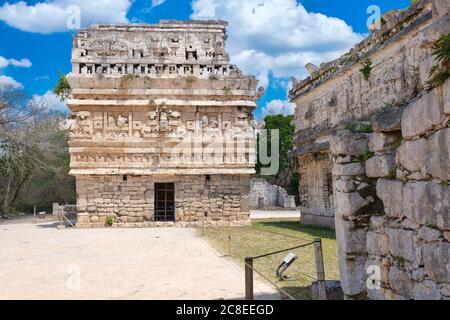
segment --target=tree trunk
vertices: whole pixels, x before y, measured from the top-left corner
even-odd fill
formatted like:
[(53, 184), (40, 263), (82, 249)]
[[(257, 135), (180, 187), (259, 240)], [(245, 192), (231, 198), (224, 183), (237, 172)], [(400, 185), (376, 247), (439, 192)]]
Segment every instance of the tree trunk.
[(9, 201), (11, 186), (12, 175), (11, 170), (10, 162), (8, 160), (7, 162), (7, 174), (8, 180), (5, 191), (5, 196), (3, 204), (3, 215), (6, 216), (10, 213), (10, 206)]
[(10, 202), (10, 207), (15, 203), (21, 190), (23, 186), (30, 176), (30, 172), (28, 171), (27, 171), (22, 179), (15, 189), (14, 192), (14, 194), (12, 199)]

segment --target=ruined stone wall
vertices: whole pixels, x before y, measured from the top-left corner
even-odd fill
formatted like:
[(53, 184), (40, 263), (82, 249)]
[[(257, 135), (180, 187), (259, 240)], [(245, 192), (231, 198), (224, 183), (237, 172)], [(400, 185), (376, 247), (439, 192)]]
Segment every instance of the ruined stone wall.
[[(361, 298), (367, 296), (371, 299), (450, 299), (450, 140), (450, 80), (443, 85), (429, 92), (423, 91), (414, 101), (402, 108), (389, 108), (372, 118), (374, 133), (370, 134), (345, 131), (340, 131), (332, 138), (333, 174), (335, 190), (336, 218), (336, 228), (339, 250), (343, 292), (350, 298)], [(367, 287), (367, 278), (374, 272), (379, 272), (379, 288)]]
[[(338, 59), (323, 64), (307, 78), (301, 81), (294, 81), (290, 96), (297, 106), (295, 113), (295, 154), (298, 158), (300, 177), (300, 197), (304, 199), (305, 212), (322, 216), (326, 219), (335, 212), (332, 208), (328, 210), (327, 189), (323, 187), (321, 169), (331, 164), (330, 150), (330, 139), (337, 131), (347, 129), (365, 131), (369, 130), (371, 117), (385, 108), (405, 104), (412, 100), (423, 90), (429, 77), (429, 71), (434, 62), (434, 58), (431, 54), (431, 45), (439, 36), (447, 32), (446, 14), (441, 12), (447, 10), (445, 2), (423, 0), (405, 10), (392, 12), (383, 17), (384, 24), (363, 41), (357, 44), (347, 53)], [(372, 63), (369, 78), (365, 79), (361, 70), (363, 62), (368, 59)]]
[(288, 195), (286, 190), (279, 186), (270, 184), (266, 180), (258, 178), (252, 178), (250, 181), (250, 207), (253, 209), (262, 209), (278, 207), (285, 208), (296, 208), (295, 197)]
[[(450, 128), (450, 80), (435, 88), (428, 88), (429, 71), (435, 63), (431, 47), (432, 42), (450, 32), (450, 2), (445, 0), (423, 0), (405, 11), (391, 14), (385, 25), (340, 59), (324, 65), (303, 82), (295, 84), (291, 92), (297, 104), (296, 119), (296, 137), (297, 153), (300, 159), (308, 155), (328, 152), (332, 165), (334, 206), (336, 233), (338, 240), (342, 289), (347, 299), (450, 299), (450, 244), (449, 234), (450, 205), (449, 168)], [(374, 66), (366, 82), (359, 70), (362, 62), (369, 57)]]
[(78, 215), (77, 227), (105, 227), (108, 216), (113, 218), (113, 227), (145, 227), (166, 225), (174, 223), (155, 222), (154, 216), (155, 200), (155, 182), (164, 182), (175, 183), (175, 224), (179, 226), (199, 226), (205, 224), (223, 225), (227, 223), (229, 218), (232, 224), (249, 224), (249, 177), (245, 175), (237, 175), (233, 176), (225, 175), (215, 175), (207, 177), (206, 175), (153, 177), (149, 176), (128, 176), (124, 182), (124, 176), (112, 175), (101, 175), (97, 176), (81, 176), (77, 178), (77, 194), (78, 212), (85, 212)]

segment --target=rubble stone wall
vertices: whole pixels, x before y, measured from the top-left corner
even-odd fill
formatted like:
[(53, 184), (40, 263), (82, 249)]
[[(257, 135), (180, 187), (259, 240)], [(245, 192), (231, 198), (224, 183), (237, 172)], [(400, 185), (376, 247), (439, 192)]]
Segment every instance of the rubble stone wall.
[[(384, 26), (358, 45), (347, 55), (323, 66), (306, 80), (296, 84), (291, 92), (297, 104), (296, 119), (296, 141), (299, 160), (306, 155), (329, 152), (332, 169), (335, 222), (339, 251), (342, 290), (347, 299), (450, 299), (450, 127), (450, 80), (435, 88), (428, 88), (429, 71), (435, 63), (431, 43), (450, 32), (449, 0), (422, 0), (405, 11), (392, 14)], [(360, 71), (362, 60), (371, 58), (374, 67), (366, 82)], [(353, 63), (346, 60), (356, 53)]]
[(296, 208), (295, 197), (288, 195), (286, 190), (279, 186), (270, 184), (266, 180), (258, 178), (251, 178), (250, 181), (250, 205), (251, 209), (261, 209), (278, 207), (287, 208)]
[(77, 227), (104, 227), (108, 216), (113, 218), (113, 227), (147, 227), (167, 224), (154, 221), (154, 205), (155, 182), (160, 182), (174, 183), (175, 189), (175, 224), (179, 226), (193, 226), (205, 224), (212, 224), (219, 225), (228, 223), (228, 219), (235, 225), (249, 224), (249, 175), (214, 175), (207, 177), (206, 175), (153, 177), (149, 176), (127, 176), (126, 182), (122, 176), (112, 175), (100, 175), (98, 176), (77, 176), (78, 212), (79, 210)]
[[(326, 187), (321, 170), (327, 170), (332, 162), (329, 152), (331, 138), (337, 131), (352, 127), (358, 129), (370, 128), (370, 118), (385, 108), (408, 103), (412, 100), (423, 90), (429, 77), (429, 71), (434, 62), (431, 48), (432, 42), (449, 31), (448, 16), (441, 13), (447, 6), (441, 1), (423, 0), (405, 10), (392, 13), (384, 16), (384, 25), (363, 41), (355, 45), (348, 53), (333, 61), (322, 64), (319, 69), (302, 81), (294, 81), (290, 97), (297, 106), (295, 113), (295, 153), (299, 163), (300, 183), (299, 192), (305, 212), (326, 218), (334, 215), (334, 208), (328, 196), (331, 192)], [(372, 63), (369, 77), (366, 81), (361, 71), (362, 64), (368, 58)]]

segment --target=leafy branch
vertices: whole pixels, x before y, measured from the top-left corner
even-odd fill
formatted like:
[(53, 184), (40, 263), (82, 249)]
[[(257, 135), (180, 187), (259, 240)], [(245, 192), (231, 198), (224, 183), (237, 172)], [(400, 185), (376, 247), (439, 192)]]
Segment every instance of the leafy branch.
[(430, 90), (441, 85), (450, 77), (450, 34), (446, 34), (448, 35), (443, 36), (435, 42), (433, 44), (433, 53), (432, 53), (435, 58), (436, 64), (431, 68), (429, 76), (429, 80), (427, 82)]

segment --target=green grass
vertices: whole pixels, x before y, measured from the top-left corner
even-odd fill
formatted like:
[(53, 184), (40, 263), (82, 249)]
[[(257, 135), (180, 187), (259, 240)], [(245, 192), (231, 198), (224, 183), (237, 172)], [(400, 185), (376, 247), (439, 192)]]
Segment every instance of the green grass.
[[(244, 227), (231, 227), (232, 244), (231, 248), (232, 258), (244, 268), (244, 257), (249, 256), (256, 256), (293, 247), (311, 242), (317, 238), (322, 238), (322, 245), (324, 257), (326, 280), (339, 280), (338, 248), (334, 230), (323, 228), (302, 225), (297, 220), (287, 219), (279, 220), (265, 219), (263, 220), (253, 220), (252, 226)], [(264, 276), (297, 299), (310, 299), (310, 285), (316, 278), (315, 254), (313, 244), (308, 246), (254, 260), (254, 268)], [(204, 229), (204, 237), (216, 250), (225, 255), (228, 253), (228, 227), (209, 227)], [(290, 279), (284, 280), (277, 279), (275, 272), (282, 260), (289, 252), (293, 252), (298, 258), (285, 273)]]

